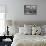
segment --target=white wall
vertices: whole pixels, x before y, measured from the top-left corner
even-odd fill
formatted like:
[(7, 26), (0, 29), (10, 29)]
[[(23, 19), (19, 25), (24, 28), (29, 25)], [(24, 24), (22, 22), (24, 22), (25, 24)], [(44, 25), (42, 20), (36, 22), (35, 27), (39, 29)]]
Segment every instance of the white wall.
[[(0, 4), (7, 4), (7, 9), (8, 13), (6, 17), (7, 19), (19, 21), (46, 21), (46, 0), (0, 0)], [(37, 15), (24, 15), (24, 6), (25, 4), (30, 5), (37, 5)]]
[[(16, 10), (16, 17), (15, 15), (16, 19), (17, 20), (19, 20), (23, 21), (21, 20), (28, 21), (45, 21), (46, 19), (46, 5), (45, 7), (46, 1), (44, 0), (16, 0), (15, 4), (16, 2), (16, 8), (15, 6)], [(27, 15), (29, 16), (24, 15), (24, 6), (25, 4), (30, 5), (37, 5), (37, 15)]]

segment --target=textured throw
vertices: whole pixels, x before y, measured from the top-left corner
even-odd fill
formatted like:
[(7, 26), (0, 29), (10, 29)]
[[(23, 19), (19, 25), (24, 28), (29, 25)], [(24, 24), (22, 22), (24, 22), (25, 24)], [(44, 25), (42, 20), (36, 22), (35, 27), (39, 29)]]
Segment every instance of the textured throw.
[(11, 46), (46, 46), (46, 36), (34, 35), (21, 35), (19, 34), (18, 36), (18, 34), (14, 36), (13, 43), (12, 42)]

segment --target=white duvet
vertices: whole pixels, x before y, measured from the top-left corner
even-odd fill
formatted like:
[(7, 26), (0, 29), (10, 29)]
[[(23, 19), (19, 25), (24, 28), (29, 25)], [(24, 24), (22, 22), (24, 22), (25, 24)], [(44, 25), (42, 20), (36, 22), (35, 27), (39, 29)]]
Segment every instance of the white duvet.
[(14, 37), (13, 41), (11, 45), (12, 46), (46, 46), (46, 36), (34, 35), (24, 35), (16, 34)]

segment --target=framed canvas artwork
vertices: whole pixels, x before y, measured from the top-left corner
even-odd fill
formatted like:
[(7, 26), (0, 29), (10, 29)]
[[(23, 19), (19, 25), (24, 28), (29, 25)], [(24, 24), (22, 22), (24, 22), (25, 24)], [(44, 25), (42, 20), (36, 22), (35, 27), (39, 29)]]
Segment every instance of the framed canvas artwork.
[(37, 13), (37, 5), (24, 5), (24, 15), (36, 15)]

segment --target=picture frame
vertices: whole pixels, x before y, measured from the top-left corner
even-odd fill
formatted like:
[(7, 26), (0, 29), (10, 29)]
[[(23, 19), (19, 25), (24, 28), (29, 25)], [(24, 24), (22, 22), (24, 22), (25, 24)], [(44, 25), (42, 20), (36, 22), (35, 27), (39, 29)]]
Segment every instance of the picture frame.
[(24, 5), (24, 15), (36, 15), (37, 13), (37, 5)]

